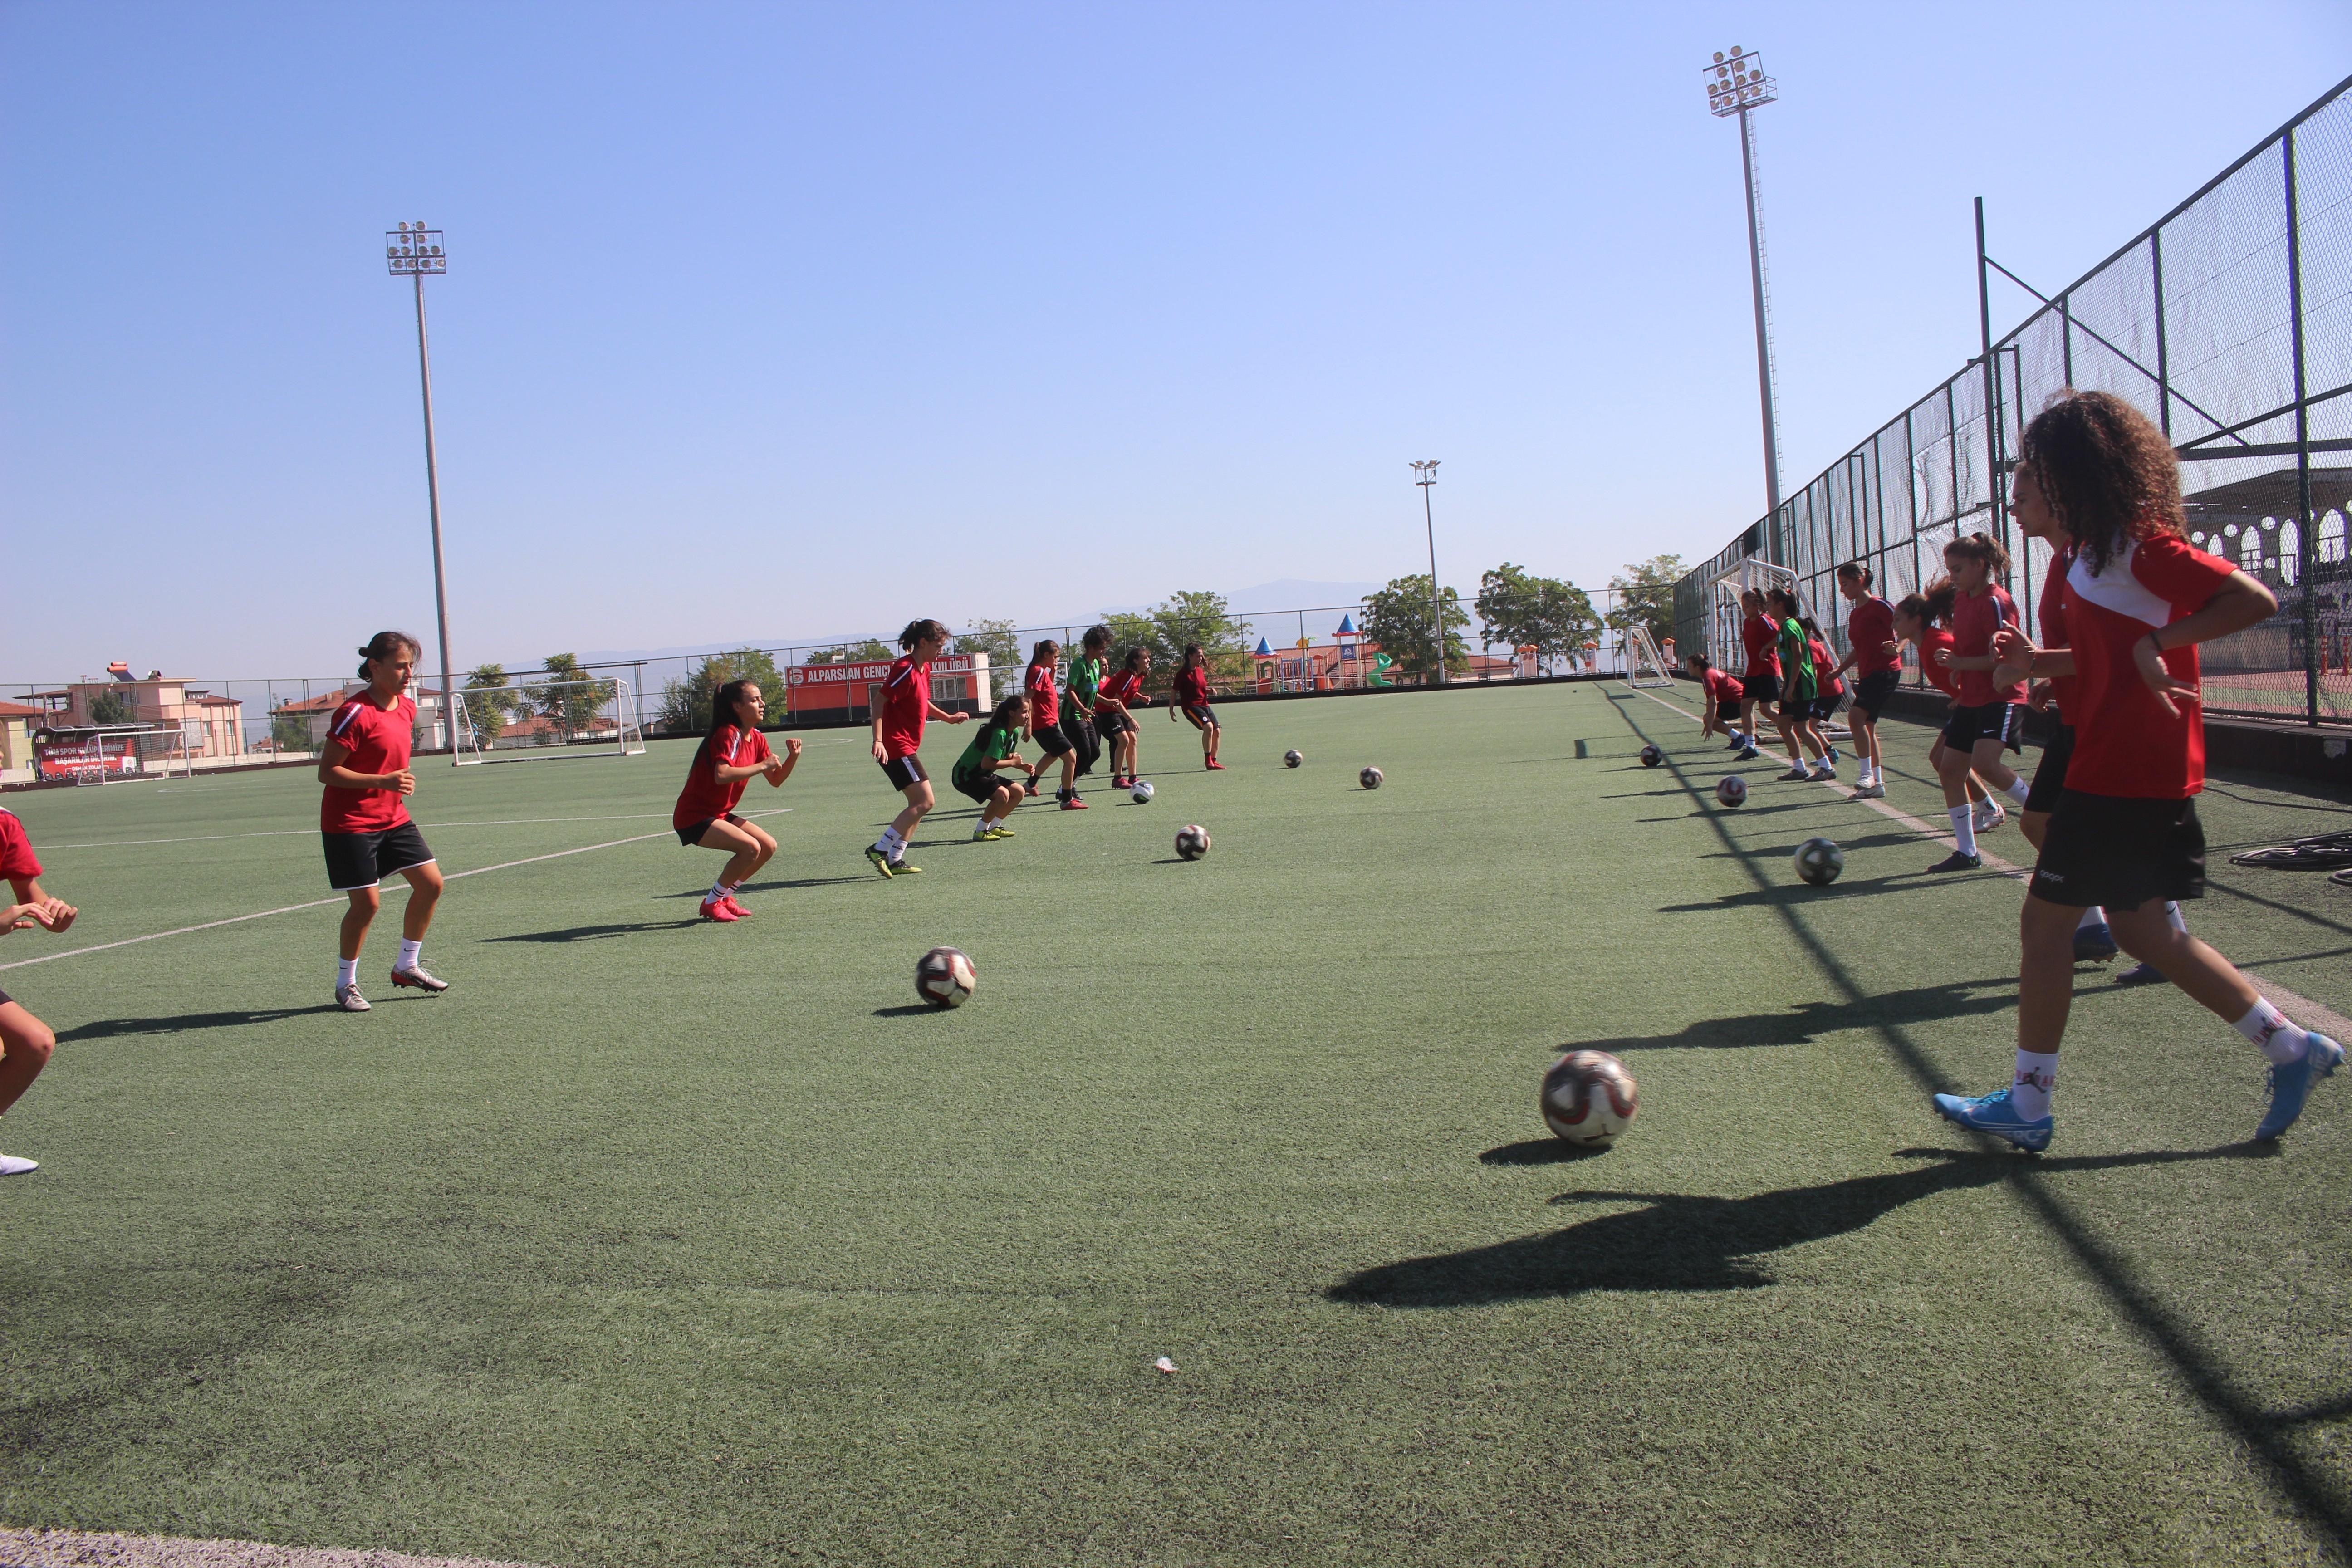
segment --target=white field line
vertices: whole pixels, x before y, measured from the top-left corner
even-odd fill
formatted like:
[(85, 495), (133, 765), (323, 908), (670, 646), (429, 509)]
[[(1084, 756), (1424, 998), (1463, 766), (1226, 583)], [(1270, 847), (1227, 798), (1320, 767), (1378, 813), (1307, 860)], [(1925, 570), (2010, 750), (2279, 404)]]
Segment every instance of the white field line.
[[(0, 972), (93, 953), (300, 910), (347, 903), (345, 895), (273, 909), (0, 964)], [(445, 875), (445, 882), (669, 836), (666, 833), (655, 833), (563, 850)], [(792, 807), (742, 815), (751, 817), (786, 814)]]
[[(2352, 1020), (2252, 971), (2241, 970), (2266, 994), (2274, 1005), (2305, 1027), (2314, 1027), (2339, 1041), (2352, 1041)], [(1936, 842), (1958, 847), (1956, 837), (1875, 798), (1857, 802)], [(2028, 879), (2032, 872), (1979, 849), (1985, 865), (2017, 879)], [(1641, 689), (1637, 693), (1692, 720), (1699, 720), (1701, 715)], [(1844, 802), (1852, 798), (1842, 784), (1824, 781), (1819, 785)]]
[[(101, 847), (130, 847), (242, 839), (260, 837), (309, 836), (320, 831), (312, 827), (299, 830), (264, 830), (243, 834), (199, 836), (186, 837), (33, 846), (37, 852)], [(540, 819), (509, 819), (417, 824), (420, 828), (436, 830), (452, 827), (656, 819), (668, 814), (658, 813)]]

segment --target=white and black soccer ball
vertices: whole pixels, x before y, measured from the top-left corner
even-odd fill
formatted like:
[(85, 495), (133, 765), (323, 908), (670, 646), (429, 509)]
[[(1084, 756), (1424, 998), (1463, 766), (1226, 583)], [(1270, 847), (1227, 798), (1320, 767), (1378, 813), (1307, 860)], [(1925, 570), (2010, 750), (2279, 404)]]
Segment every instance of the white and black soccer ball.
[(1638, 754), (1641, 763), (1646, 768), (1654, 768), (1661, 765), (1664, 760), (1664, 753), (1656, 744), (1644, 744)]
[(1285, 752), (1283, 760), (1286, 768), (1297, 769), (1304, 762), (1303, 752), (1297, 749), (1291, 749)]
[(1131, 786), (1130, 796), (1135, 803), (1139, 805), (1150, 803), (1155, 794), (1155, 788), (1149, 781), (1138, 779)]
[(1719, 781), (1716, 788), (1716, 797), (1723, 806), (1735, 808), (1743, 805), (1748, 797), (1748, 787), (1743, 778), (1738, 775), (1727, 775)]
[(976, 984), (976, 973), (970, 957), (956, 948), (942, 946), (929, 950), (919, 963), (916, 973), (916, 991), (923, 1002), (938, 1008), (960, 1007), (971, 997)]
[(1620, 1058), (1604, 1051), (1580, 1048), (1564, 1054), (1543, 1078), (1538, 1105), (1546, 1124), (1556, 1136), (1580, 1148), (1608, 1148), (1625, 1131), (1638, 1112), (1637, 1082)]
[(1828, 837), (1815, 837), (1804, 840), (1794, 852), (1794, 860), (1798, 875), (1808, 883), (1823, 887), (1836, 880), (1843, 868), (1844, 856), (1840, 847)]
[(1186, 825), (1176, 833), (1174, 843), (1175, 851), (1181, 859), (1188, 861), (1198, 860), (1209, 853), (1213, 842), (1207, 828), (1199, 825)]
[(1381, 770), (1374, 766), (1367, 766), (1360, 772), (1360, 783), (1365, 790), (1374, 790), (1379, 788), (1385, 780)]

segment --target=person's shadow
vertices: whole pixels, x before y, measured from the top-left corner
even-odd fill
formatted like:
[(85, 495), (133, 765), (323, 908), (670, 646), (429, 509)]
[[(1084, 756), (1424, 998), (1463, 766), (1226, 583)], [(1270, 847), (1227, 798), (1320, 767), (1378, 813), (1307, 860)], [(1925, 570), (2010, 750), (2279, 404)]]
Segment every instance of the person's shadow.
[(1641, 1204), (1642, 1208), (1610, 1214), (1559, 1230), (1459, 1252), (1402, 1260), (1361, 1270), (1325, 1290), (1328, 1300), (1402, 1309), (1476, 1305), (1528, 1297), (1573, 1295), (1590, 1290), (1685, 1291), (1755, 1289), (1774, 1283), (1768, 1255), (1862, 1228), (1898, 1206), (1941, 1192), (1992, 1184), (2014, 1175), (2209, 1159), (2265, 1157), (2270, 1145), (2238, 1144), (2210, 1150), (2035, 1160), (2028, 1164), (2021, 1156), (1937, 1150), (1903, 1150), (1904, 1156), (1933, 1161), (1915, 1169), (1728, 1199), (1705, 1195), (1592, 1191), (1562, 1194), (1552, 1204)]

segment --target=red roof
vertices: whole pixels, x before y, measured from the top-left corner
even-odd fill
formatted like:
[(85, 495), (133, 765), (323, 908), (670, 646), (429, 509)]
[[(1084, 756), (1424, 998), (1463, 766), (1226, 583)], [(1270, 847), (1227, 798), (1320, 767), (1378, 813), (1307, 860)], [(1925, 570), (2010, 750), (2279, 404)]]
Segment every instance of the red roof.
[(308, 712), (332, 712), (347, 697), (360, 689), (341, 689), (310, 699), (290, 700), (281, 705), (278, 711)]
[(11, 702), (0, 701), (0, 717), (13, 718), (23, 717), (46, 717), (49, 713), (48, 710)]

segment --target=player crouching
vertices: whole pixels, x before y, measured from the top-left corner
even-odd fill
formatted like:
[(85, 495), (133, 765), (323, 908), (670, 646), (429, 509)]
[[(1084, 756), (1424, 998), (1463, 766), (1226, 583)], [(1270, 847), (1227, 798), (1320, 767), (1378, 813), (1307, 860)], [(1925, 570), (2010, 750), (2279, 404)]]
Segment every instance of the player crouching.
[(714, 697), (712, 724), (690, 764), (688, 777), (674, 806), (673, 824), (682, 845), (719, 850), (730, 856), (698, 908), (702, 920), (729, 923), (751, 915), (734, 898), (744, 882), (768, 862), (778, 847), (775, 837), (735, 812), (751, 778), (764, 775), (771, 786), (780, 786), (792, 772), (803, 747), (798, 737), (786, 738), (786, 756), (776, 758), (758, 726), (764, 718), (764, 697), (755, 681), (737, 680), (723, 684)]
[(320, 826), (331, 889), (348, 893), (350, 904), (342, 921), (335, 1005), (349, 1013), (372, 1010), (358, 988), (357, 964), (370, 925), (379, 908), (382, 877), (396, 872), (405, 878), (413, 890), (404, 916), (404, 938), (390, 978), (394, 986), (440, 993), (449, 987), (421, 966), (421, 948), (445, 884), (435, 858), (405, 810), (404, 798), (416, 789), (410, 765), (417, 705), (406, 695), (421, 649), (414, 637), (385, 630), (361, 649), (366, 689), (340, 706), (330, 723), (317, 774), (323, 786)]
[[(16, 902), (0, 911), (0, 934), (37, 927), (60, 933), (71, 925), (79, 910), (42, 891), (37, 879), (42, 870), (18, 817), (0, 808), (0, 874), (8, 879)], [(52, 1031), (27, 1009), (0, 990), (0, 1114), (4, 1114), (25, 1093), (50, 1059), (56, 1039)], [(36, 1161), (0, 1153), (0, 1176), (28, 1173), (38, 1168)]]
[(1013, 691), (998, 703), (953, 766), (950, 782), (961, 793), (981, 804), (982, 810), (971, 837), (975, 843), (1015, 836), (1008, 818), (1026, 795), (1030, 769), (1016, 752), (1028, 719), (1029, 702), (1025, 692)]

